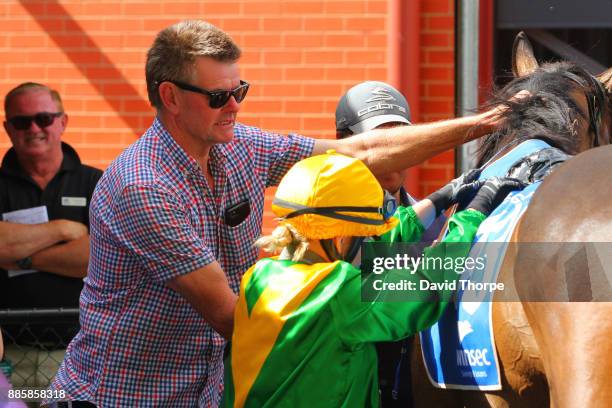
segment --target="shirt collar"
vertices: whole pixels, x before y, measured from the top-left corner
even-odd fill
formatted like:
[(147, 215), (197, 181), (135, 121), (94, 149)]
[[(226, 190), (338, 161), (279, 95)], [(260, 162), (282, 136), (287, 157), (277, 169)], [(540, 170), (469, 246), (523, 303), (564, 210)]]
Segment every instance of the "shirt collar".
[[(196, 160), (187, 153), (175, 140), (164, 126), (157, 116), (151, 127), (151, 129), (167, 147), (170, 155), (176, 164), (178, 164), (182, 169), (193, 173), (203, 171)], [(226, 152), (223, 145), (217, 144), (212, 147), (209, 154), (209, 159), (212, 165), (218, 162), (221, 163), (225, 161)]]
[(187, 153), (175, 140), (161, 122), (157, 116), (148, 132), (149, 132), (157, 136), (166, 147), (171, 160), (178, 165), (179, 170), (196, 173), (201, 171), (199, 166), (196, 160), (187, 154)]

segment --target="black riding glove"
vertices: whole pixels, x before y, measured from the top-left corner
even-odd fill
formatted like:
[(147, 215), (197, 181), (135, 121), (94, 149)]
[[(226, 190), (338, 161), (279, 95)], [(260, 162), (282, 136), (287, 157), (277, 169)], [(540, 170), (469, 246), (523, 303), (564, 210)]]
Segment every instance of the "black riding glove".
[(438, 216), (444, 211), (452, 205), (457, 203), (464, 204), (470, 201), (474, 196), (482, 184), (482, 182), (476, 181), (482, 169), (473, 169), (454, 179), (445, 186), (426, 197), (427, 199), (431, 200), (435, 207), (436, 211), (436, 216)]
[(524, 188), (526, 184), (517, 179), (493, 177), (487, 180), (482, 186), (468, 206), (468, 208), (476, 210), (488, 216), (506, 197), (511, 191), (518, 190)]

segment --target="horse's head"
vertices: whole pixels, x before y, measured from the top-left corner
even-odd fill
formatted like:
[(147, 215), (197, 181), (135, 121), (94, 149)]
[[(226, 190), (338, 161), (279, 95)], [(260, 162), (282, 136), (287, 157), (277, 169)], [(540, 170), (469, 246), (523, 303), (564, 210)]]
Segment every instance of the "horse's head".
[[(515, 78), (506, 86), (496, 93), (488, 105), (492, 106), (501, 104), (508, 107), (502, 115), (501, 125), (496, 132), (484, 138), (478, 153), (478, 165), (481, 166), (498, 152), (521, 141), (537, 138), (543, 140), (569, 154), (575, 154), (592, 147), (611, 143), (610, 132), (612, 125), (612, 68), (595, 78), (578, 65), (570, 62), (562, 62), (539, 64), (534, 56), (532, 48), (524, 33), (519, 33), (514, 43), (512, 67)], [(521, 90), (529, 91), (529, 96), (522, 98), (512, 98)]]

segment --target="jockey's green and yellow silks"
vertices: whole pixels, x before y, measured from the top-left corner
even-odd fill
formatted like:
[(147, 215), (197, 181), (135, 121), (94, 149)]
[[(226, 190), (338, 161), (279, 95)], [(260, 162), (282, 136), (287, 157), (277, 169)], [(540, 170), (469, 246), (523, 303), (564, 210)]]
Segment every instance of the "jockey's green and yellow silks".
[[(310, 265), (286, 260), (265, 259), (260, 261), (244, 275), (235, 315), (235, 325), (230, 356), (226, 362), (224, 406), (251, 407), (305, 406), (356, 407), (378, 406), (377, 360), (374, 342), (398, 340), (433, 324), (444, 309), (446, 302), (385, 302), (382, 298), (372, 302), (361, 302), (361, 272), (347, 262), (319, 263)], [(485, 217), (477, 211), (463, 211), (450, 219), (448, 239), (453, 242), (471, 241), (479, 224)], [(404, 213), (408, 220), (402, 235), (402, 239), (417, 241), (424, 230), (410, 207)], [(438, 274), (418, 271), (410, 278), (416, 280), (425, 278), (437, 281), (441, 279)], [(427, 251), (431, 255), (435, 254), (435, 247)]]
[(288, 319), (299, 314), (306, 314), (303, 323), (313, 313), (317, 313), (317, 308), (304, 309), (308, 304), (305, 300), (318, 285), (326, 277), (338, 266), (339, 262), (320, 264), (314, 269), (309, 265), (299, 264), (289, 261), (280, 261), (268, 259), (259, 262), (244, 275), (241, 285), (241, 296), (237, 304), (235, 315), (235, 326), (232, 345), (232, 365), (239, 365), (241, 369), (234, 372), (235, 401), (237, 406), (242, 406), (251, 387), (275, 344), (279, 334)]

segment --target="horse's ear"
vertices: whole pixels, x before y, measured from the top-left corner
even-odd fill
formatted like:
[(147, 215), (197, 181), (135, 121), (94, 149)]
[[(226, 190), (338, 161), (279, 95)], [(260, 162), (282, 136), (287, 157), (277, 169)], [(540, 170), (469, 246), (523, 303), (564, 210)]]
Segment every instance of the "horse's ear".
[(610, 67), (610, 68), (595, 77), (603, 84), (603, 85), (609, 93), (612, 93), (612, 67)]
[(522, 31), (517, 34), (514, 41), (512, 56), (512, 70), (515, 77), (520, 77), (531, 73), (537, 69), (539, 65), (534, 55), (533, 49), (525, 33)]

